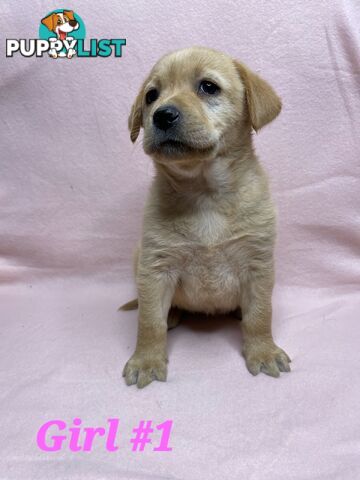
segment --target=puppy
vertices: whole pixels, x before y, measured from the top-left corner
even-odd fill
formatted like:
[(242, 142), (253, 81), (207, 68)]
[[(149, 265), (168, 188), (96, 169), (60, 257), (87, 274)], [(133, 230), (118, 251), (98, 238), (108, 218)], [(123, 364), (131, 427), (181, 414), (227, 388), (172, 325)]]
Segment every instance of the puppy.
[[(41, 23), (46, 26), (49, 30), (57, 34), (57, 39), (63, 41), (67, 39), (69, 40), (73, 37), (67, 37), (68, 33), (78, 29), (80, 24), (75, 20), (73, 11), (64, 10), (63, 13), (53, 13), (46, 17), (41, 20)], [(50, 49), (49, 55), (56, 59), (59, 56), (66, 56), (70, 58), (77, 53), (74, 49), (70, 48), (66, 54), (61, 51), (59, 55), (55, 49)]]
[[(145, 209), (142, 239), (135, 256), (135, 273), (138, 292), (139, 319), (137, 345), (123, 372), (127, 385), (145, 386), (154, 380), (165, 381), (167, 376), (167, 328), (177, 323), (183, 310), (211, 314), (231, 312), (241, 308), (243, 341), (242, 350), (248, 369), (254, 376), (261, 372), (274, 377), (290, 370), (288, 355), (274, 343), (271, 330), (272, 307), (271, 300), (274, 278), (273, 252), (275, 237), (275, 215), (266, 177), (254, 152), (251, 131), (257, 131), (277, 117), (281, 109), (281, 101), (269, 84), (242, 64), (226, 55), (206, 48), (196, 47), (177, 51), (163, 57), (153, 68), (143, 84), (132, 108), (129, 119), (130, 139), (135, 142), (142, 126), (144, 130), (143, 149), (154, 161), (156, 172)], [(136, 302), (129, 302), (124, 309), (136, 306)]]

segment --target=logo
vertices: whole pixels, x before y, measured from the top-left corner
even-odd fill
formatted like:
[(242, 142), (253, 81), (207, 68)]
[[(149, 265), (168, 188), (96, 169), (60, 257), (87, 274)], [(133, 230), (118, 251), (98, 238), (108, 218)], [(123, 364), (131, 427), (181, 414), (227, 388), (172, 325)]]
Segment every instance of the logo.
[(86, 32), (84, 24), (81, 18), (71, 10), (56, 10), (42, 19), (39, 29), (39, 35), (40, 39), (50, 41), (51, 47), (48, 52), (52, 58), (64, 57), (71, 58), (77, 53), (74, 47), (78, 40), (84, 40)]
[(126, 38), (110, 39), (90, 39), (88, 43), (85, 42), (86, 31), (84, 22), (80, 16), (72, 10), (64, 9), (58, 9), (51, 12), (41, 19), (39, 30), (39, 39), (6, 39), (6, 57), (13, 57), (15, 53), (26, 57), (41, 57), (45, 54), (54, 59), (65, 58), (70, 59), (74, 57), (108, 57), (113, 56), (118, 57), (122, 57), (122, 49), (126, 44)]

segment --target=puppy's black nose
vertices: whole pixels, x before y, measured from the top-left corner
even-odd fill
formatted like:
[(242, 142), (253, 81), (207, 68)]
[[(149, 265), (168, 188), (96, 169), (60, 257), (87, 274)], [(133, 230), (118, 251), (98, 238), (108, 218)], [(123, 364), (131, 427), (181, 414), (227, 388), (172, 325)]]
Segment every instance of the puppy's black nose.
[(69, 20), (69, 22), (70, 26), (75, 27), (77, 25), (77, 21), (75, 20)]
[(180, 116), (180, 111), (175, 107), (170, 105), (168, 106), (159, 107), (155, 112), (153, 116), (153, 121), (155, 126), (160, 129), (165, 131), (174, 126), (177, 122)]

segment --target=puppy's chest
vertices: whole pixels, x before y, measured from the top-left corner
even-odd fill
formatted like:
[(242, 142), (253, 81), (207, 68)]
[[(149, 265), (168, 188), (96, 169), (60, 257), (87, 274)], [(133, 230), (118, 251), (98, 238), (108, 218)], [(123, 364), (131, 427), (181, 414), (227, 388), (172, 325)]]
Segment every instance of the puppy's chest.
[(155, 249), (154, 266), (160, 270), (171, 274), (177, 281), (176, 289), (173, 300), (174, 304), (181, 308), (196, 311), (212, 312), (233, 310), (238, 306), (241, 278), (246, 272), (249, 256), (247, 236), (244, 231), (241, 222), (228, 215), (216, 211), (204, 210), (175, 223), (169, 224), (166, 230), (167, 234), (158, 233), (152, 236), (152, 241), (159, 246)]
[(182, 266), (184, 271), (193, 270), (199, 268), (217, 269), (217, 267), (224, 268), (227, 264), (233, 265), (233, 256), (237, 255), (238, 251), (241, 247), (241, 241), (236, 223), (224, 215), (216, 211), (206, 210), (199, 213), (184, 224), (181, 232), (183, 251), (183, 259)]
[(187, 226), (188, 240), (193, 242), (195, 246), (202, 246), (204, 251), (208, 247), (210, 250), (220, 243), (229, 238), (232, 234), (230, 226), (230, 221), (222, 214), (216, 211), (208, 210), (204, 210), (199, 213), (193, 218), (189, 222)]
[(178, 266), (179, 282), (179, 288), (177, 292), (178, 299), (186, 300), (186, 304), (194, 309), (195, 305), (189, 305), (190, 299), (196, 298), (197, 307), (201, 303), (203, 310), (210, 299), (220, 306), (219, 299), (225, 293), (236, 296), (239, 288), (239, 270), (242, 254), (242, 242), (236, 236), (236, 232), (227, 218), (216, 212), (205, 212), (191, 221), (187, 228), (187, 240), (184, 245), (182, 260)]

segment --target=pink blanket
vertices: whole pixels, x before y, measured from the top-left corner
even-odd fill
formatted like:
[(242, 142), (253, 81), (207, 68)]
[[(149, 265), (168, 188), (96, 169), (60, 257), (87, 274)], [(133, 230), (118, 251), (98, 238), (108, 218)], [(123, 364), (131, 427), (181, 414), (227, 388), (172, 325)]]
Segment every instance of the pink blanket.
[[(88, 38), (127, 38), (122, 57), (57, 59), (1, 55), (0, 232), (1, 329), (0, 352), (0, 478), (5, 480), (152, 479), (357, 480), (360, 476), (359, 278), (360, 274), (360, 89), (360, 3), (355, 1), (284, 2), (280, 1), (173, 2), (151, 1), (121, 2), (106, 0), (95, 6), (84, 0), (75, 0), (69, 6), (85, 20)], [(241, 337), (233, 319), (214, 319), (209, 325), (201, 319), (189, 319), (169, 334), (169, 382), (155, 382), (142, 391), (124, 386), (121, 369), (134, 348), (136, 337), (136, 312), (117, 313), (118, 305), (136, 296), (131, 269), (131, 253), (140, 233), (142, 207), (153, 172), (150, 160), (142, 153), (141, 142), (133, 146), (128, 138), (127, 117), (138, 88), (152, 64), (167, 50), (199, 43), (226, 51), (268, 79), (283, 99), (284, 109), (279, 118), (256, 137), (257, 152), (269, 174), (278, 211), (277, 282), (274, 294), (274, 337), (292, 358), (292, 373), (276, 378), (249, 375), (240, 354)], [(0, 5), (0, 29), (3, 50), (6, 38), (37, 38), (40, 19), (52, 8), (63, 5), (3, 0)], [(92, 446), (84, 452), (85, 428), (98, 427)], [(151, 421), (152, 432), (143, 431), (144, 443), (134, 430), (143, 421)], [(108, 419), (119, 420), (112, 451)], [(54, 419), (44, 440), (50, 451), (42, 450), (41, 427)]]

